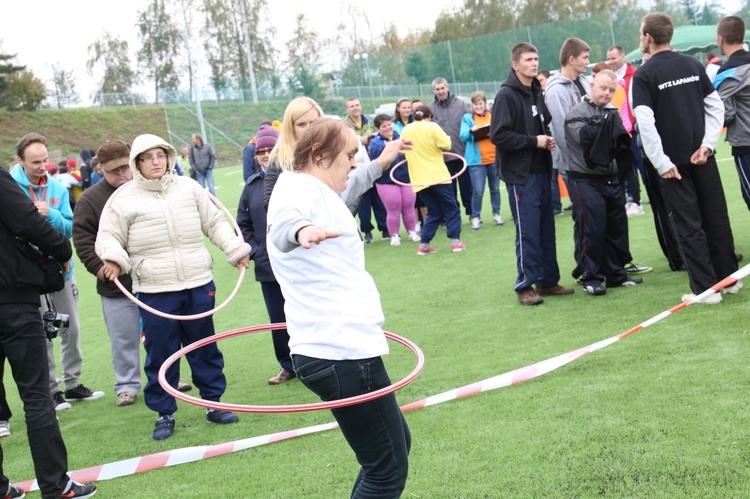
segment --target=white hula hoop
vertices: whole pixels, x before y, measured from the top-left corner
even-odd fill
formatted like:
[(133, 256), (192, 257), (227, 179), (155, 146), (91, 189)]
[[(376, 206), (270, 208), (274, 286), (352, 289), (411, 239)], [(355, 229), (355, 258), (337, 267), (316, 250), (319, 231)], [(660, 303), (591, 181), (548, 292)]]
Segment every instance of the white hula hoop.
[[(245, 274), (246, 268), (242, 267), (239, 273), (239, 277), (236, 285), (234, 289), (227, 299), (213, 309), (198, 314), (186, 315), (177, 315), (165, 313), (155, 309), (143, 303), (123, 286), (118, 277), (113, 281), (126, 297), (140, 308), (153, 314), (163, 318), (182, 321), (202, 319), (215, 313), (222, 309), (232, 301), (238, 292), (242, 284)], [(242, 233), (235, 219), (222, 203), (213, 195), (207, 192), (209, 199), (215, 203), (223, 212), (227, 218), (231, 221), (237, 235), (242, 237)], [(109, 208), (110, 203), (116, 196), (116, 191), (108, 200), (102, 211), (102, 217)]]
[(443, 184), (446, 182), (452, 181), (465, 172), (468, 166), (465, 158), (455, 153), (447, 152), (443, 152), (443, 156), (452, 156), (463, 161), (463, 168), (454, 175), (444, 180), (430, 184), (416, 184), (400, 182), (394, 178), (394, 173), (396, 169), (406, 163), (406, 158), (392, 167), (390, 174), (390, 179), (397, 185), (409, 187), (430, 187)]

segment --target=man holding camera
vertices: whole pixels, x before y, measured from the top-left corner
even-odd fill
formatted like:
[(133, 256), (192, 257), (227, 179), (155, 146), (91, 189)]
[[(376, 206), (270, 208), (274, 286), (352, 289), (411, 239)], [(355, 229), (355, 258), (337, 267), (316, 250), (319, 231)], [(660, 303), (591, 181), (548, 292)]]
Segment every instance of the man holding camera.
[[(82, 498), (94, 495), (97, 487), (93, 484), (78, 484), (67, 475), (67, 453), (50, 396), (48, 385), (48, 366), (45, 360), (46, 343), (41, 316), (39, 312), (40, 300), (39, 295), (43, 280), (42, 272), (37, 264), (21, 252), (19, 238), (36, 246), (44, 253), (62, 262), (69, 261), (72, 254), (70, 244), (65, 236), (57, 230), (40, 214), (41, 210), (26, 198), (9, 173), (0, 167), (0, 257), (4, 263), (0, 267), (0, 350), (9, 363), (25, 411), (28, 439), (37, 480), (43, 498)], [(24, 497), (24, 491), (12, 486), (2, 471), (3, 452), (0, 447), (0, 496), (8, 498)]]
[[(68, 191), (62, 184), (47, 173), (46, 166), (49, 160), (46, 145), (46, 138), (37, 133), (28, 133), (16, 144), (17, 164), (10, 173), (21, 189), (32, 201), (41, 215), (59, 232), (67, 238), (71, 238), (73, 213), (70, 207)], [(47, 342), (47, 355), (49, 370), (49, 388), (54, 400), (57, 412), (71, 407), (68, 401), (85, 400), (94, 400), (104, 396), (104, 392), (91, 390), (79, 383), (82, 369), (82, 355), (79, 336), (80, 330), (78, 311), (78, 292), (72, 264), (65, 277), (65, 287), (60, 291), (49, 295), (53, 311), (69, 315), (69, 325), (60, 334), (62, 377), (65, 387), (64, 395), (58, 386), (53, 341)], [(46, 299), (42, 305), (42, 313), (49, 311)]]

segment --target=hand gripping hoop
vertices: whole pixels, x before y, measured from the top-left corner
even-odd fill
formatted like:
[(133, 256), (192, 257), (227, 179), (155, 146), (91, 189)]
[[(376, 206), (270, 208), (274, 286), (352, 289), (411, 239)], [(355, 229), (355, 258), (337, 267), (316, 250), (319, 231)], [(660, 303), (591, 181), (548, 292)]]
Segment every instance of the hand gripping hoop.
[[(233, 291), (225, 301), (213, 309), (198, 314), (188, 315), (174, 315), (159, 311), (143, 303), (125, 288), (117, 277), (114, 282), (123, 294), (140, 308), (160, 317), (168, 319), (185, 321), (201, 319), (214, 314), (229, 304), (239, 291), (243, 281), (246, 268), (241, 267), (237, 283)], [(231, 221), (237, 235), (242, 237), (241, 230), (237, 224), (235, 219), (222, 203), (214, 196), (207, 192), (209, 197), (224, 213), (227, 217)], [(107, 209), (109, 205), (109, 200), (103, 211)]]
[(400, 182), (394, 178), (394, 173), (397, 168), (406, 163), (406, 158), (392, 167), (390, 174), (390, 179), (397, 185), (409, 187), (430, 187), (454, 180), (459, 176), (464, 173), (467, 168), (467, 164), (466, 159), (458, 154), (449, 152), (443, 152), (443, 156), (451, 156), (463, 161), (463, 168), (454, 175), (444, 180), (431, 184), (416, 184)]
[(197, 341), (183, 348), (172, 355), (164, 362), (158, 373), (158, 380), (163, 389), (170, 395), (187, 403), (207, 408), (239, 412), (258, 413), (287, 413), (302, 412), (345, 407), (373, 400), (394, 392), (413, 381), (423, 370), (425, 358), (423, 353), (419, 347), (409, 340), (389, 332), (383, 331), (386, 337), (409, 348), (417, 356), (417, 364), (413, 371), (401, 380), (387, 387), (368, 393), (335, 401), (293, 405), (281, 405), (271, 406), (231, 404), (209, 401), (187, 395), (178, 391), (167, 382), (166, 373), (170, 366), (188, 353), (208, 344), (236, 336), (286, 328), (286, 323), (276, 323), (247, 327), (229, 331)]

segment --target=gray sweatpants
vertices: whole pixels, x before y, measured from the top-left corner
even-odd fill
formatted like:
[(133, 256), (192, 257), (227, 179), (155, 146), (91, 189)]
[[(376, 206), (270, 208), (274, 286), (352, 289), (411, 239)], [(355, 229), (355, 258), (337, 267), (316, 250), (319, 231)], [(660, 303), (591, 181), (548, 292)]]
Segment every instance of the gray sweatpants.
[[(64, 383), (65, 390), (70, 390), (78, 386), (82, 370), (82, 354), (80, 346), (80, 325), (78, 309), (78, 290), (74, 274), (65, 283), (65, 287), (60, 291), (50, 294), (51, 301), (57, 313), (69, 315), (70, 325), (67, 329), (60, 329), (57, 338), (47, 342), (47, 350), (50, 390), (52, 395), (61, 391), (58, 385), (58, 379)], [(62, 369), (62, 377), (58, 378), (54, 353), (54, 346), (56, 342), (60, 342), (60, 357)], [(44, 313), (47, 309), (45, 297), (41, 296), (41, 312)]]
[(114, 387), (116, 394), (127, 392), (138, 394), (142, 386), (140, 370), (140, 318), (137, 306), (125, 297), (110, 298), (101, 296), (104, 318), (110, 339), (113, 371), (116, 381)]

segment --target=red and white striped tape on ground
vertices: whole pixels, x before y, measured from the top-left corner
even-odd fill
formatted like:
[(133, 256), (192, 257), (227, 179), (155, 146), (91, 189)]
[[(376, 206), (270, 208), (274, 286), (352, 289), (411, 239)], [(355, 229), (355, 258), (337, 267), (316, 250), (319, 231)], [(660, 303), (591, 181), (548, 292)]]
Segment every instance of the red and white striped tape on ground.
[[(408, 404), (401, 408), (404, 412), (421, 408), (520, 383), (546, 374), (590, 353), (608, 346), (627, 336), (643, 329), (694, 303), (700, 302), (710, 295), (718, 292), (750, 274), (750, 263), (699, 295), (693, 300), (684, 302), (651, 318), (644, 322), (622, 333), (610, 338), (559, 356), (531, 365)], [(95, 482), (206, 459), (304, 435), (335, 429), (339, 426), (334, 422), (214, 445), (176, 449), (78, 470), (69, 473), (73, 479), (80, 482)], [(26, 491), (38, 490), (36, 479), (14, 484)]]

